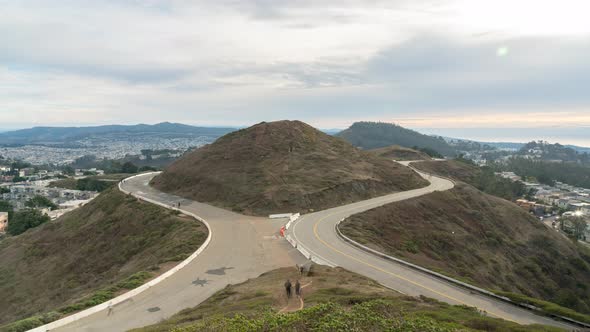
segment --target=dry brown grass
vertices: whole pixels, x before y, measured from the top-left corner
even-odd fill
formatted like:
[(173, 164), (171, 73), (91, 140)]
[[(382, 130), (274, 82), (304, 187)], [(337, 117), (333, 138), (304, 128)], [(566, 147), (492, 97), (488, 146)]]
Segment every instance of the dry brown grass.
[(375, 249), (483, 287), (519, 293), (547, 300), (583, 312), (590, 312), (590, 252), (574, 244), (560, 234), (548, 228), (519, 207), (505, 200), (485, 194), (468, 185), (460, 184), (454, 190), (438, 192), (421, 197), (391, 204), (352, 216), (342, 223), (341, 230), (347, 235)]
[(373, 153), (381, 157), (401, 161), (426, 160), (431, 160), (432, 158), (423, 152), (408, 148), (402, 147), (398, 145), (394, 145), (392, 146), (369, 150), (367, 152)]
[(0, 307), (0, 322), (5, 323), (40, 313), (55, 310), (78, 301), (98, 290), (115, 284), (139, 271), (152, 270), (157, 274), (159, 265), (170, 267), (168, 262), (182, 260), (199, 247), (208, 234), (204, 225), (189, 218), (176, 215), (170, 211), (125, 195), (115, 189), (109, 189), (87, 205), (60, 218), (19, 235), (0, 242), (0, 297), (3, 303)]
[(171, 165), (151, 183), (158, 189), (202, 202), (206, 202), (247, 214), (263, 215), (284, 212), (305, 212), (333, 207), (393, 192), (417, 188), (427, 184), (422, 178), (408, 168), (359, 150), (343, 140), (325, 134), (299, 121), (280, 121), (269, 123), (263, 123), (225, 135), (214, 143), (192, 152)]

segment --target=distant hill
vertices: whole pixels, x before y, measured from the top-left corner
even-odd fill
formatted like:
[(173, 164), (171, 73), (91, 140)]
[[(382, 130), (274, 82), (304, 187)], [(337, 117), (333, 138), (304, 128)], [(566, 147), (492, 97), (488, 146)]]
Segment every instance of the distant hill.
[(92, 137), (113, 135), (117, 136), (126, 135), (132, 136), (145, 135), (163, 135), (165, 134), (177, 136), (209, 136), (218, 137), (235, 130), (235, 128), (220, 128), (198, 127), (175, 123), (165, 122), (153, 125), (140, 124), (136, 125), (113, 125), (82, 127), (37, 127), (0, 133), (0, 145), (47, 144), (65, 144), (70, 142)]
[(393, 124), (376, 122), (355, 122), (352, 126), (336, 135), (337, 136), (343, 138), (355, 146), (364, 149), (372, 149), (384, 147), (392, 145), (398, 145), (409, 148), (417, 147), (420, 148), (428, 148), (446, 156), (452, 156), (456, 155), (456, 150), (446, 142), (443, 138), (430, 136)]
[[(584, 246), (574, 243), (561, 234), (547, 227), (523, 209), (505, 200), (487, 195), (470, 186), (459, 183), (454, 189), (385, 205), (353, 216), (343, 221), (340, 229), (349, 236), (375, 249), (487, 289), (509, 292), (505, 294), (513, 298), (520, 296), (512, 293), (552, 302), (585, 314), (590, 314), (590, 250)], [(557, 314), (564, 314), (568, 310), (536, 301), (536, 305)], [(590, 316), (573, 313), (570, 317), (590, 322)]]
[(420, 187), (427, 184), (421, 177), (408, 168), (357, 149), (343, 140), (326, 134), (300, 121), (279, 121), (268, 123), (264, 122), (223, 136), (214, 143), (189, 153), (166, 168), (163, 173), (152, 180), (152, 185), (161, 190), (199, 201), (206, 202), (247, 214), (263, 215), (282, 212), (304, 212), (332, 207), (397, 191)]
[(543, 141), (533, 141), (522, 146), (518, 152), (519, 155), (537, 156), (538, 159), (543, 160), (556, 160), (576, 162), (586, 163), (590, 162), (590, 156), (587, 152), (580, 153), (574, 149), (557, 143), (553, 144)]
[(0, 327), (0, 331), (24, 331), (80, 309), (106, 301), (125, 290), (135, 288), (151, 277), (171, 267), (171, 262), (185, 259), (203, 243), (207, 235), (207, 230), (203, 224), (185, 216), (177, 215), (172, 211), (150, 204), (144, 203), (113, 188), (108, 189), (90, 203), (53, 221), (29, 230), (18, 236), (5, 238), (0, 243), (0, 297), (3, 303), (0, 307), (0, 325), (16, 320), (39, 314), (44, 314), (9, 327)]
[(391, 146), (369, 150), (367, 152), (373, 153), (381, 157), (387, 158), (400, 161), (421, 160), (429, 160), (432, 158), (426, 154), (426, 153), (412, 149), (403, 147), (396, 145)]

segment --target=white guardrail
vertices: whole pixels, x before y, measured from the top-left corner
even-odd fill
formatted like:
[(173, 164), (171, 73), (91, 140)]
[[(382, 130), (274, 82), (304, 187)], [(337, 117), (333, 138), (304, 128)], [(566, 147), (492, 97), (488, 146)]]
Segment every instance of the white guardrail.
[(128, 195), (131, 195), (141, 200), (169, 209), (175, 210), (192, 217), (205, 224), (208, 230), (208, 235), (204, 243), (192, 254), (189, 257), (161, 275), (138, 287), (108, 301), (42, 326), (37, 327), (26, 332), (46, 332), (61, 327), (109, 308), (126, 301), (168, 278), (183, 268), (190, 263), (200, 254), (204, 251), (211, 241), (212, 233), (210, 226), (204, 219), (194, 214), (148, 198), (143, 197), (127, 191), (122, 188), (121, 184), (126, 181), (133, 178), (150, 174), (156, 174), (161, 172), (151, 172), (149, 173), (144, 173), (132, 176), (121, 181), (118, 185), (120, 191)]
[[(301, 244), (297, 242), (297, 240), (289, 233), (285, 234), (285, 239), (306, 258), (317, 264), (333, 267), (337, 266), (336, 265), (322, 258), (317, 255), (312, 255), (312, 253)], [(295, 214), (292, 214), (289, 218), (289, 220), (285, 226), (285, 230), (289, 230), (291, 227), (299, 218), (301, 216), (299, 212)]]

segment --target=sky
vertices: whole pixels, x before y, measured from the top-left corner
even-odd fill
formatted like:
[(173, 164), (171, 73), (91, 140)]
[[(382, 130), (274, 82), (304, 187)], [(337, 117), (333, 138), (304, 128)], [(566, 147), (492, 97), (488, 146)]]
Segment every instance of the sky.
[(199, 125), (245, 126), (262, 121), (297, 118), (320, 128), (344, 128), (358, 120), (393, 122), (412, 128), (438, 130), (490, 128), (585, 128), (590, 129), (590, 21), (588, 0), (422, 0), (289, 0), (223, 0), (209, 1), (111, 0), (95, 1), (83, 0), (21, 1), (0, 0), (0, 128), (5, 129), (47, 125), (79, 125), (175, 122)]

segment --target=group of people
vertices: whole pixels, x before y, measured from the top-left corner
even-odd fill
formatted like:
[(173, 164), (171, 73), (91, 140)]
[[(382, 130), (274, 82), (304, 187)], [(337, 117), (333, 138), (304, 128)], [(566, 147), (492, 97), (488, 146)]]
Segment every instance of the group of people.
[[(291, 298), (292, 294), (292, 286), (293, 288), (291, 281), (288, 279), (285, 283), (284, 285), (285, 287), (287, 298)], [(296, 280), (295, 287), (294, 285), (295, 291), (295, 293), (298, 298), (301, 296), (301, 285), (299, 280)]]

